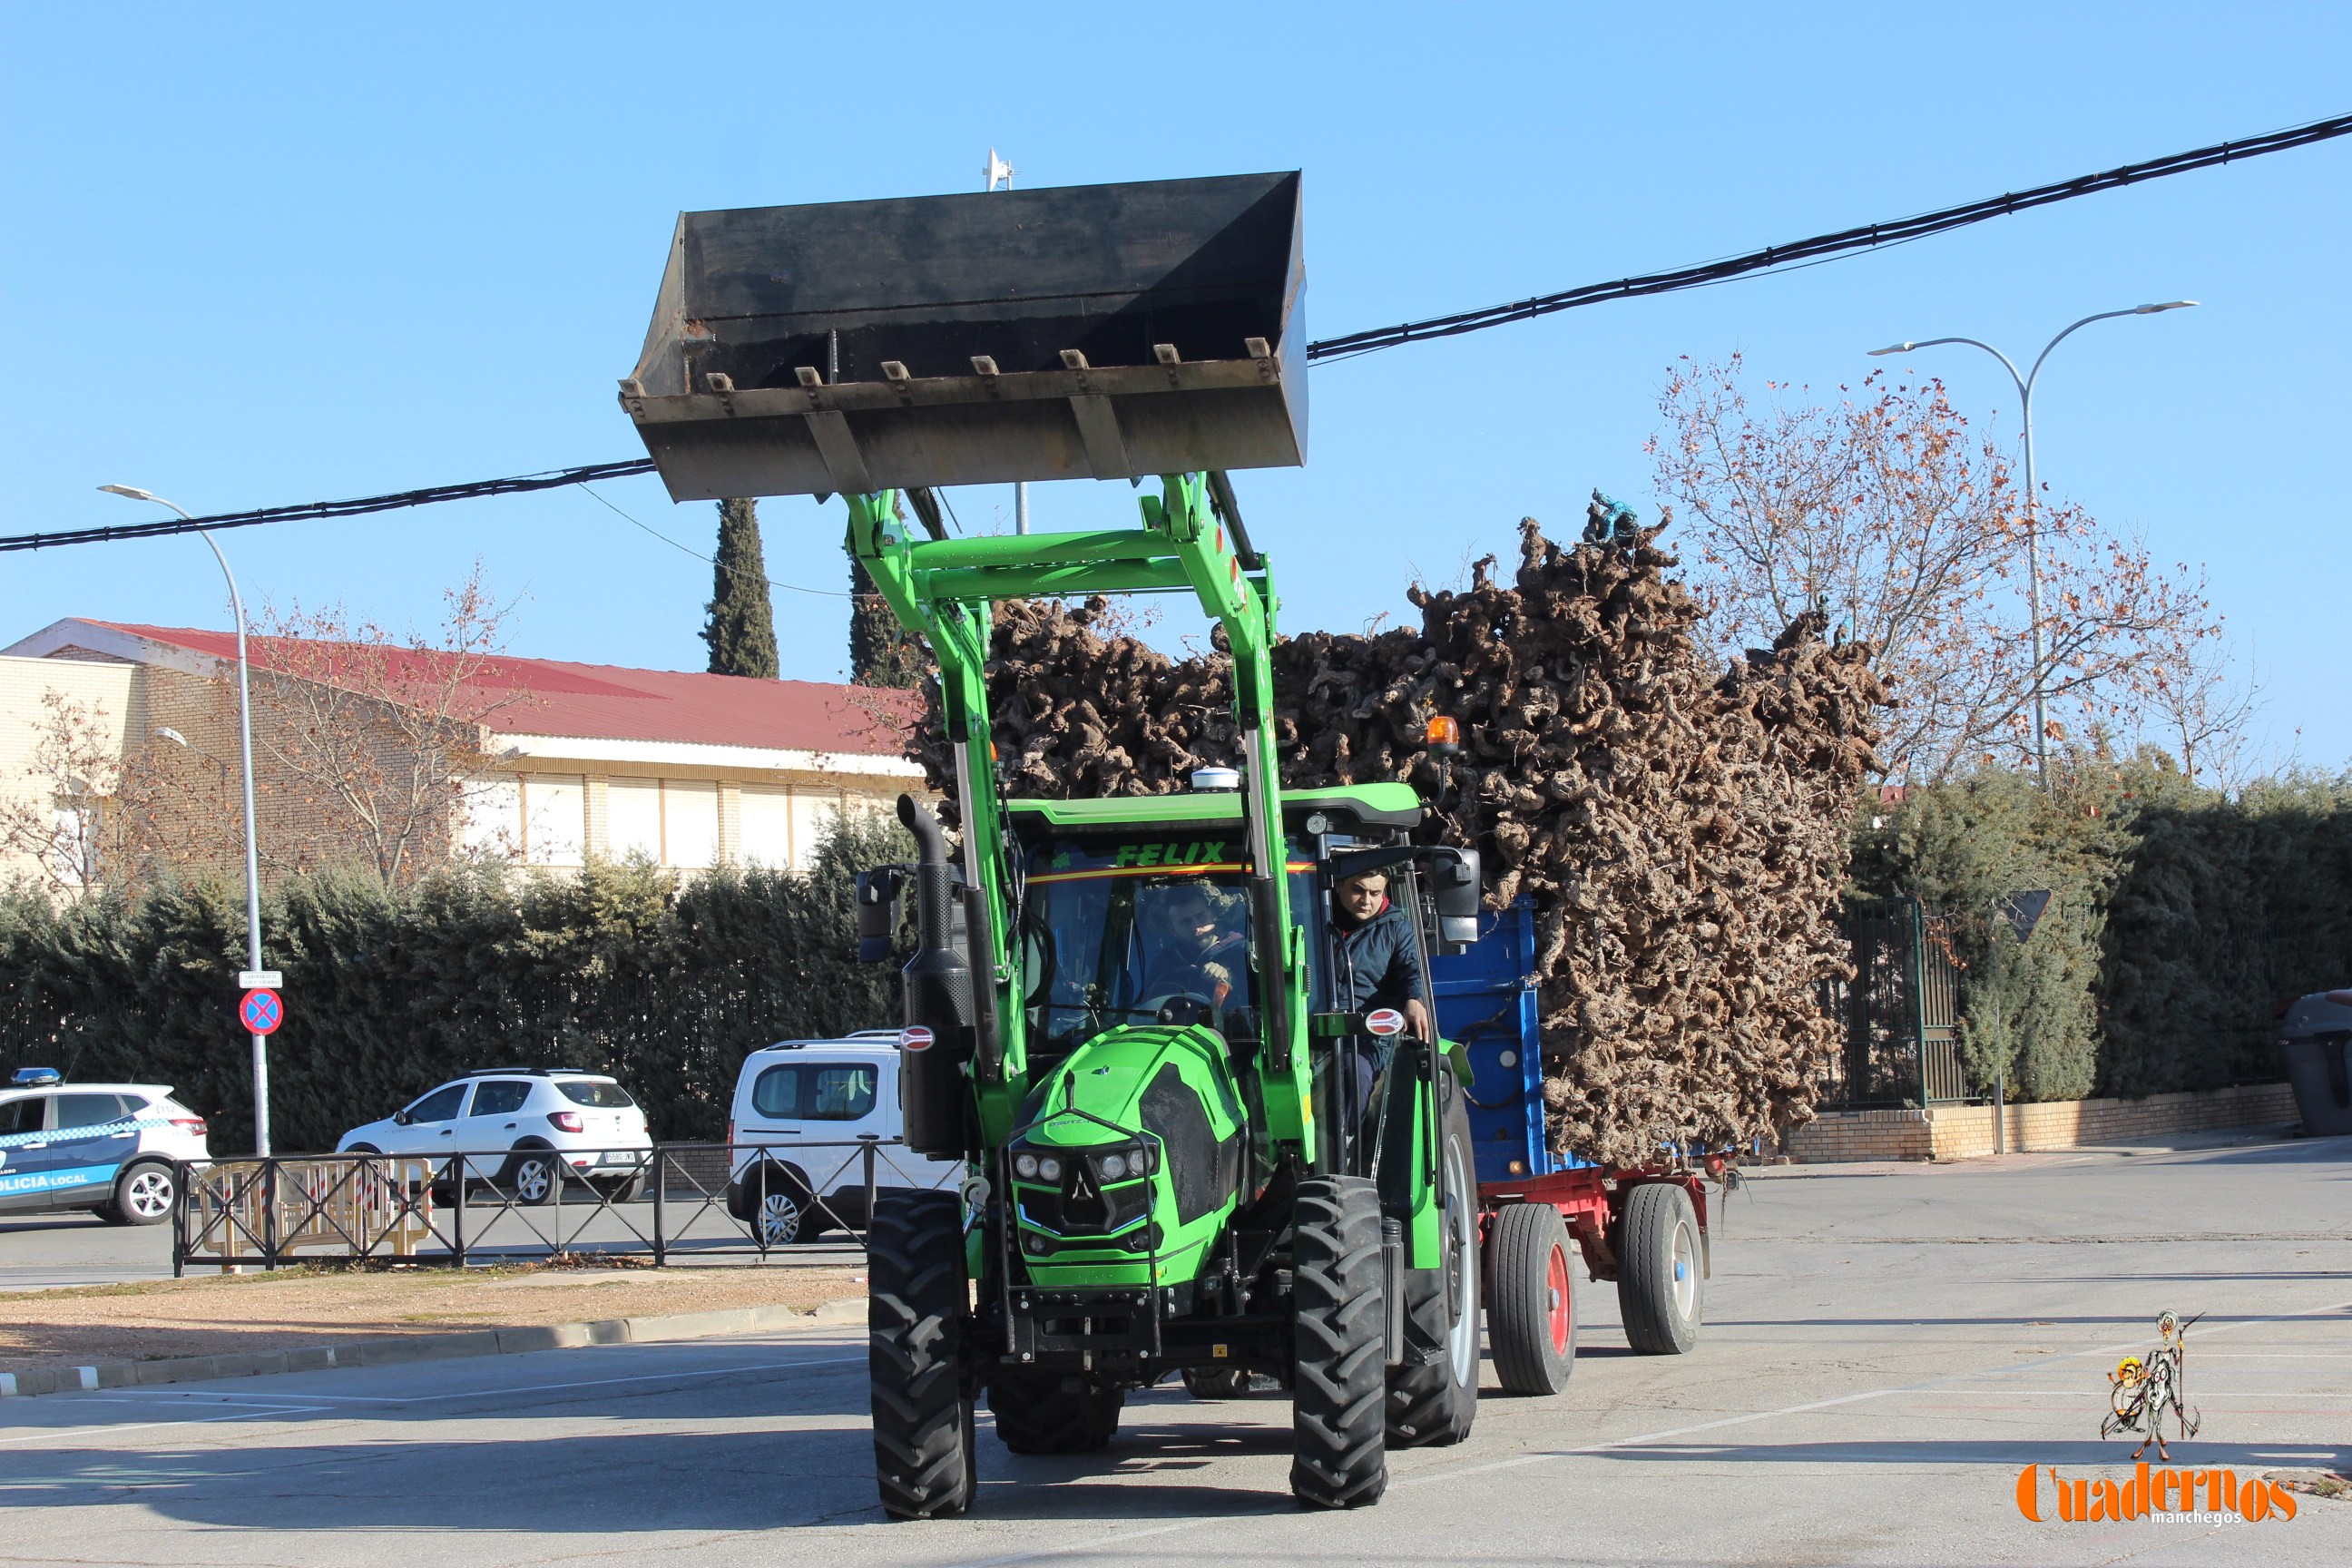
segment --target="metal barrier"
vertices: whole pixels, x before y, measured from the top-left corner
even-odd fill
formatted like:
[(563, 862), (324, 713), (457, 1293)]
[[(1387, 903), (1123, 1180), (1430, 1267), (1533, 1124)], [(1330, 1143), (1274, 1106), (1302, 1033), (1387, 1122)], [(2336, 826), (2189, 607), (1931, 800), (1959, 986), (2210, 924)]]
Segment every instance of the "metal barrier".
[(910, 1159), (902, 1140), (865, 1139), (793, 1143), (668, 1143), (622, 1149), (436, 1151), (430, 1156), (352, 1153), (262, 1157), (182, 1166), (173, 1218), (173, 1268), (281, 1265), (326, 1258), (467, 1263), (581, 1253), (647, 1255), (656, 1266), (688, 1258), (772, 1254), (836, 1230), (859, 1250), (879, 1192), (953, 1185), (961, 1166)]
[(1819, 1071), (1822, 1110), (1958, 1103), (1972, 1098), (1958, 1055), (1959, 973), (1944, 918), (1927, 913), (1915, 897), (1850, 901), (1843, 914), (1853, 951), (1854, 975), (1850, 981), (1823, 983), (1822, 1002), (1842, 1034), (1841, 1048)]

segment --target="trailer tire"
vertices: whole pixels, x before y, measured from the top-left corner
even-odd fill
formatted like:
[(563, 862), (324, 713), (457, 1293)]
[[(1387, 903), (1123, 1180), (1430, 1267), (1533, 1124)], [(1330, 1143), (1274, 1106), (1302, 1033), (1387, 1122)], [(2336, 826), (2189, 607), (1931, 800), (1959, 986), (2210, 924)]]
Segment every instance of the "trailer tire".
[(1545, 1203), (1517, 1203), (1498, 1210), (1488, 1233), (1493, 1284), (1486, 1306), (1490, 1344), (1499, 1383), (1506, 1393), (1525, 1395), (1550, 1395), (1565, 1388), (1572, 1373), (1576, 1343), (1573, 1274), (1576, 1254), (1559, 1212)]
[(1024, 1455), (1048, 1455), (1095, 1452), (1107, 1448), (1117, 1430), (1125, 1399), (1124, 1389), (1096, 1385), (1053, 1372), (1007, 1371), (997, 1373), (988, 1388), (987, 1403), (994, 1416), (997, 1435), (1010, 1451)]
[(1439, 1155), (1439, 1189), (1444, 1252), (1439, 1268), (1405, 1270), (1403, 1360), (1387, 1373), (1386, 1444), (1391, 1448), (1458, 1444), (1468, 1436), (1475, 1418), (1480, 1370), (1479, 1321), (1481, 1276), (1474, 1153), (1465, 1097), (1451, 1081), (1450, 1069), (1440, 1067), (1445, 1109)]
[(1384, 1427), (1386, 1322), (1381, 1216), (1376, 1184), (1366, 1177), (1316, 1177), (1300, 1182), (1294, 1208), (1294, 1495), (1307, 1506), (1334, 1509), (1362, 1507), (1378, 1501), (1386, 1486)]
[(1196, 1401), (1217, 1402), (1245, 1397), (1250, 1390), (1251, 1376), (1245, 1368), (1188, 1367), (1181, 1370), (1181, 1380), (1189, 1395)]
[(977, 1494), (975, 1393), (966, 1374), (963, 1348), (970, 1306), (961, 1197), (954, 1192), (901, 1191), (883, 1195), (869, 1227), (869, 1382), (877, 1485), (885, 1514), (898, 1521), (959, 1515), (970, 1509)]
[(1691, 1200), (1681, 1186), (1666, 1183), (1646, 1183), (1633, 1186), (1623, 1205), (1618, 1289), (1622, 1319), (1631, 1348), (1642, 1354), (1677, 1354), (1686, 1352), (1696, 1342), (1704, 1310), (1703, 1244)]

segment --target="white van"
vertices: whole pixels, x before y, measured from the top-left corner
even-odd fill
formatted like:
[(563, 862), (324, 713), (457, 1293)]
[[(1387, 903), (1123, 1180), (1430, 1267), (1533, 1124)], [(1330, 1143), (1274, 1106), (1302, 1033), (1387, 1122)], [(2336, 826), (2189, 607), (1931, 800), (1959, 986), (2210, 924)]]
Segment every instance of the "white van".
[(730, 1119), (730, 1171), (727, 1194), (729, 1211), (771, 1247), (810, 1239), (835, 1226), (863, 1227), (867, 1218), (864, 1142), (875, 1143), (875, 1190), (955, 1187), (965, 1170), (959, 1161), (932, 1162), (906, 1149), (898, 1092), (898, 1031), (876, 1029), (842, 1038), (786, 1041), (749, 1054), (739, 1074)]

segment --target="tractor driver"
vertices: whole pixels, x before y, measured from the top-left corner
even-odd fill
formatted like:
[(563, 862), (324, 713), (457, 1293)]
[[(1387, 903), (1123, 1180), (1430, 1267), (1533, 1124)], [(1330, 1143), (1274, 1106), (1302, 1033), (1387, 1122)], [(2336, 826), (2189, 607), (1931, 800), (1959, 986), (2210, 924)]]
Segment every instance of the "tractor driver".
[(1221, 910), (1208, 889), (1196, 879), (1144, 886), (1137, 895), (1137, 922), (1145, 939), (1144, 981), (1138, 994), (1139, 1000), (1175, 996), (1192, 998), (1222, 1010), (1237, 987), (1245, 986), (1249, 968), (1244, 936)]
[(1429, 994), (1411, 918), (1389, 901), (1387, 874), (1375, 870), (1347, 878), (1334, 887), (1332, 903), (1339, 960), (1336, 979), (1338, 1008), (1349, 1012), (1388, 1007), (1402, 1011), (1410, 1036), (1424, 1041), (1433, 1039), (1427, 997)]

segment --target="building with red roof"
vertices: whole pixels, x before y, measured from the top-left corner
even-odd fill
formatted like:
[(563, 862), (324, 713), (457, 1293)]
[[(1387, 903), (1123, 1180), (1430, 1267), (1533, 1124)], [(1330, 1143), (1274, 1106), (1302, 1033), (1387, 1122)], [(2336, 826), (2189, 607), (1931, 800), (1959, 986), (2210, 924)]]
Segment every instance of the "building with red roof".
[[(467, 752), (487, 762), (464, 782), (462, 809), (446, 844), (558, 869), (635, 854), (685, 871), (728, 862), (803, 868), (828, 819), (843, 810), (887, 805), (903, 790), (923, 791), (921, 769), (905, 757), (907, 737), (921, 706), (915, 693), (817, 682), (761, 679), (304, 638), (253, 637), (248, 650), (257, 682), (357, 697), (388, 718), (379, 752), (420, 733), (419, 713), (464, 734)], [(38, 720), (38, 689), (63, 681), (108, 715), (126, 758), (160, 745), (226, 771), (236, 764), (234, 633), (70, 618), (58, 621), (0, 652), (0, 768), (26, 748), (22, 729)], [(257, 695), (257, 777), (267, 787), (265, 706)], [(266, 857), (273, 836), (267, 805), (260, 835)]]

